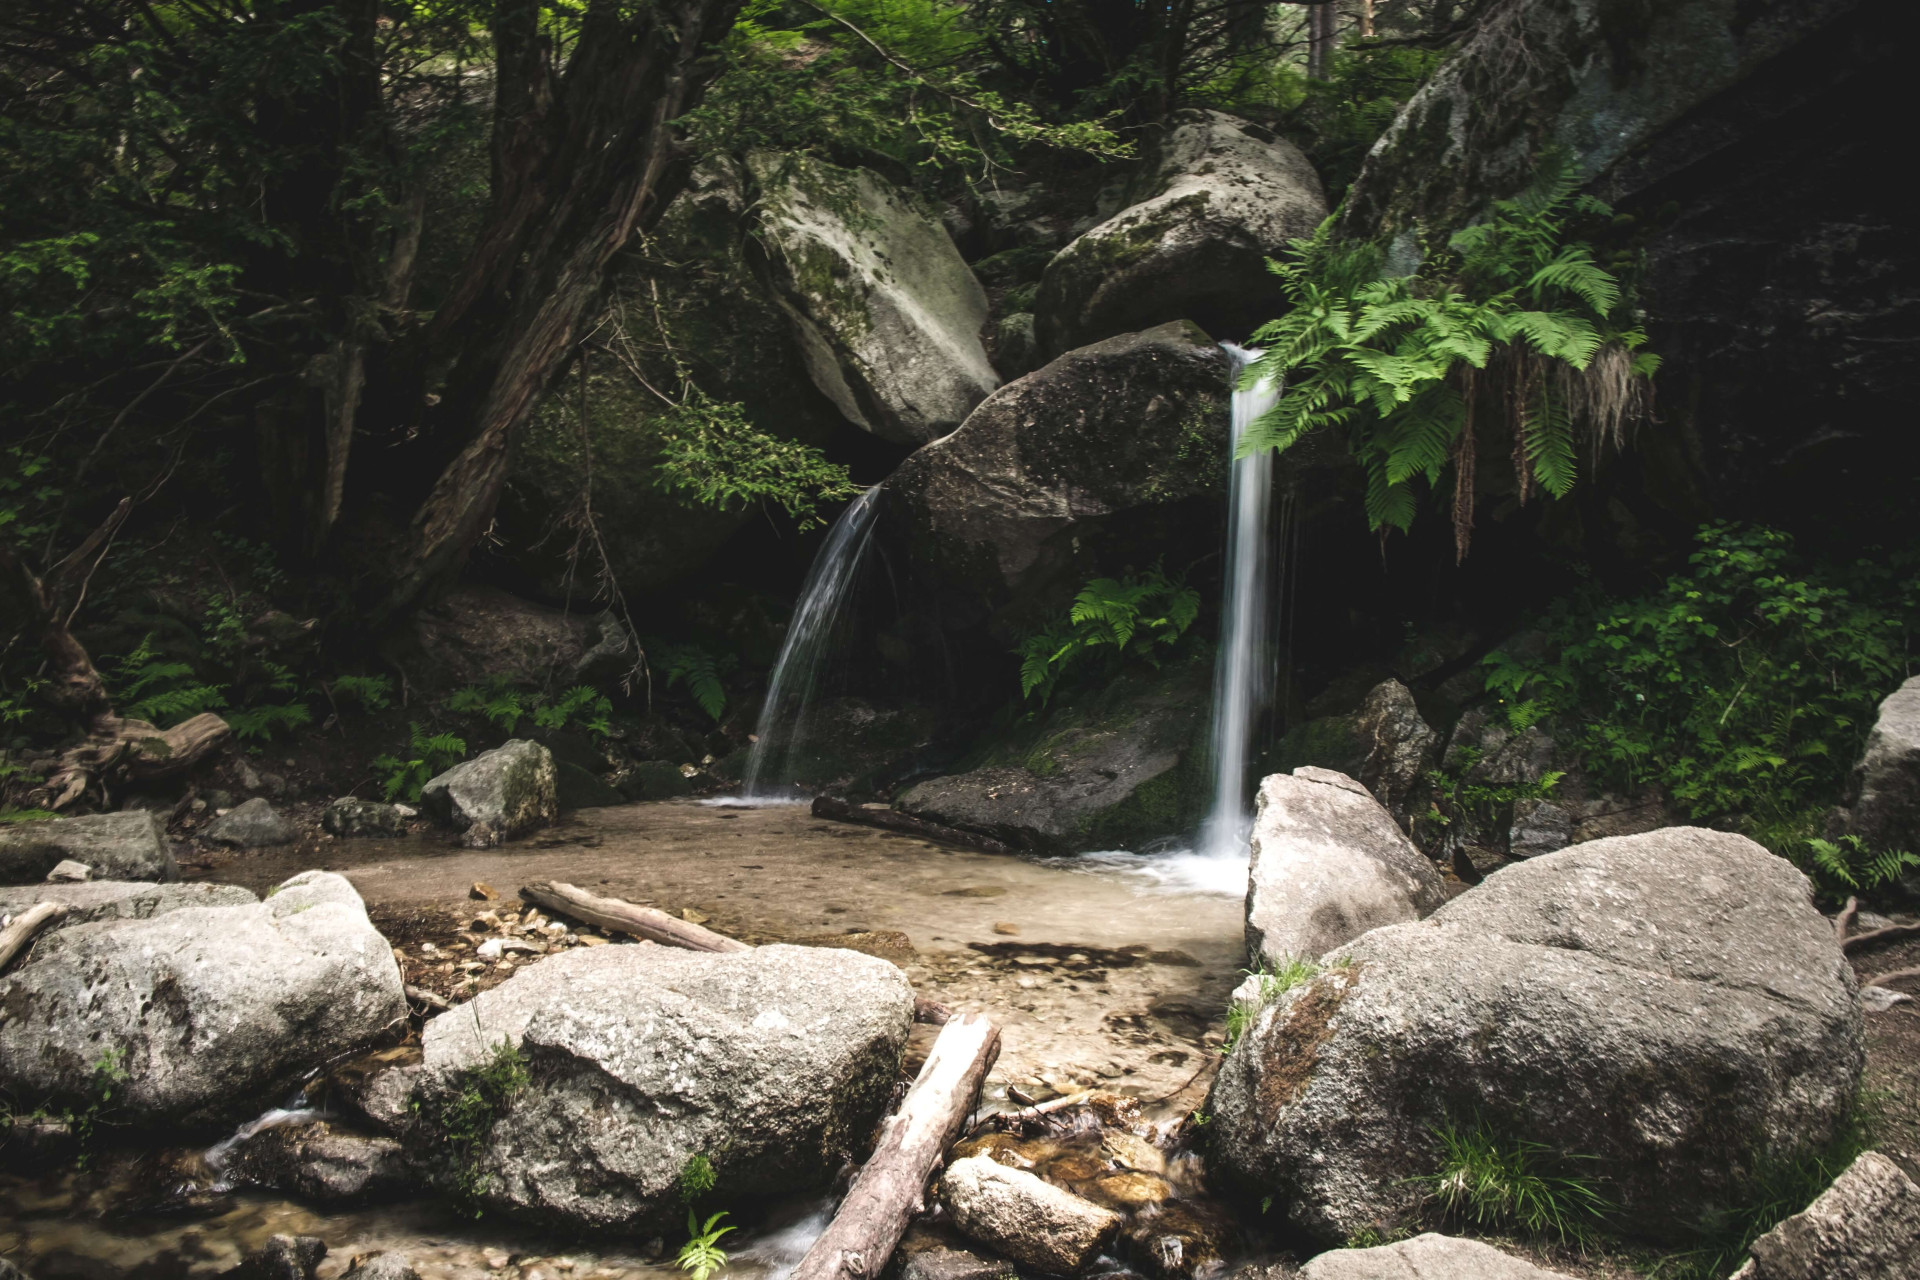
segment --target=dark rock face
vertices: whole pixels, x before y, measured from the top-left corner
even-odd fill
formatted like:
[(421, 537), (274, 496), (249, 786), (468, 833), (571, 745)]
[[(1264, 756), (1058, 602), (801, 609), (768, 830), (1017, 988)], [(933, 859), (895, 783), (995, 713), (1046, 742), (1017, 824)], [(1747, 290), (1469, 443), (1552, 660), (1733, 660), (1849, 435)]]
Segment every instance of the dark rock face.
[(1096, 690), (1064, 693), (1033, 727), (992, 745), (981, 768), (919, 783), (897, 801), (903, 811), (949, 826), (981, 832), (1017, 848), (1052, 853), (1142, 847), (1149, 841), (1194, 828), (1202, 817), (1206, 786), (1203, 763), (1209, 674), (1205, 663), (1188, 663), (1153, 676), (1125, 676)]
[(1319, 717), (1290, 732), (1281, 744), (1279, 765), (1283, 772), (1304, 764), (1345, 774), (1360, 782), (1404, 827), (1408, 820), (1408, 806), (1414, 789), (1437, 756), (1440, 738), (1420, 715), (1410, 690), (1398, 680), (1388, 679), (1370, 691), (1360, 709), (1348, 715)]
[(1802, 875), (1785, 861), (1736, 834), (1671, 827), (1649, 834), (1596, 841), (1505, 868), (1420, 923), (1380, 928), (1324, 957), (1325, 971), (1262, 1007), (1222, 1067), (1209, 1100), (1215, 1169), (1257, 1194), (1272, 1194), (1298, 1229), (1336, 1244), (1360, 1230), (1415, 1225), (1424, 1195), (1419, 1179), (1440, 1167), (1435, 1125), (1485, 1124), (1503, 1136), (1542, 1141), (1563, 1154), (1584, 1156), (1639, 1233), (1681, 1239), (1740, 1199), (1758, 1163), (1828, 1141), (1851, 1105), (1863, 1064), (1862, 1019), (1851, 972)]
[(1318, 175), (1298, 149), (1260, 126), (1211, 110), (1179, 112), (1152, 144), (1130, 186), (1129, 207), (1079, 237), (1047, 264), (1035, 306), (1035, 329), (1042, 353), (1052, 355), (1119, 333), (1179, 319), (1192, 320), (1224, 335), (1243, 338), (1284, 309), (1276, 282), (1264, 266), (1289, 240), (1309, 235), (1328, 213)]
[(243, 1142), (225, 1164), (229, 1175), (250, 1184), (280, 1190), (323, 1203), (347, 1202), (408, 1191), (412, 1181), (400, 1143), (391, 1138), (362, 1135), (338, 1128), (325, 1120), (307, 1123), (276, 1125), (259, 1130)]
[(918, 450), (886, 484), (882, 530), (890, 538), (905, 539), (914, 568), (932, 581), (935, 617), (950, 631), (1016, 615), (1020, 626), (1036, 620), (1038, 609), (1064, 603), (1087, 577), (1121, 564), (1147, 565), (1170, 547), (1216, 543), (1225, 488), (1228, 370), (1226, 355), (1192, 323), (1174, 323), (1075, 350), (991, 395), (955, 432)]

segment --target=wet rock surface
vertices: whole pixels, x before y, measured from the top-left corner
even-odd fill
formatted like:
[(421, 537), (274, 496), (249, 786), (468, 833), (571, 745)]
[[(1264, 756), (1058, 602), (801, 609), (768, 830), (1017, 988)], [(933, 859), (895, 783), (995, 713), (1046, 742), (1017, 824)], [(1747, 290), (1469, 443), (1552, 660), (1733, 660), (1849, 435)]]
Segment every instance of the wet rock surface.
[(551, 823), (558, 817), (556, 765), (552, 753), (542, 744), (517, 738), (459, 764), (429, 781), (421, 793), (422, 808), (460, 832), (462, 843), (472, 848), (489, 847)]
[(56, 865), (69, 859), (88, 865), (95, 877), (127, 880), (172, 881), (180, 878), (162, 816), (149, 811), (136, 811), (0, 825), (0, 884), (30, 884), (43, 881)]
[(229, 1122), (252, 1114), (320, 1062), (370, 1042), (406, 1018), (401, 979), (387, 942), (371, 925), (360, 897), (343, 877), (310, 871), (284, 883), (259, 904), (178, 908), (146, 919), (104, 920), (63, 929), (39, 941), (29, 960), (0, 979), (0, 1083), (16, 1100), (85, 1106), (97, 1093), (102, 1072), (110, 1076), (119, 1113), (132, 1122), (159, 1127)]
[(1082, 1269), (1119, 1229), (1121, 1216), (1027, 1172), (978, 1155), (952, 1161), (941, 1176), (941, 1200), (960, 1232), (1024, 1264), (1049, 1274), (1070, 1275)]
[(1741, 1196), (1755, 1150), (1792, 1150), (1826, 1141), (1848, 1108), (1862, 1071), (1861, 1018), (1852, 975), (1800, 872), (1742, 837), (1689, 827), (1598, 841), (1505, 868), (1422, 923), (1378, 929), (1323, 959), (1340, 962), (1264, 1007), (1223, 1065), (1209, 1101), (1216, 1168), (1261, 1194), (1272, 1194), (1296, 1226), (1320, 1239), (1342, 1241), (1365, 1227), (1417, 1222), (1420, 1176), (1437, 1168), (1435, 1125), (1483, 1122), (1503, 1132), (1554, 1135), (1555, 1150), (1591, 1159), (1641, 1233), (1672, 1237)]
[(266, 1125), (239, 1142), (226, 1157), (221, 1171), (236, 1183), (284, 1191), (320, 1203), (354, 1202), (369, 1197), (410, 1193), (419, 1189), (400, 1143), (391, 1138), (359, 1133), (323, 1120)]
[(1444, 903), (1446, 894), (1440, 876), (1368, 790), (1344, 774), (1303, 766), (1290, 775), (1268, 776), (1258, 792), (1251, 846), (1246, 932), (1249, 957), (1276, 968), (1291, 959), (1314, 959), (1377, 927), (1418, 920)]

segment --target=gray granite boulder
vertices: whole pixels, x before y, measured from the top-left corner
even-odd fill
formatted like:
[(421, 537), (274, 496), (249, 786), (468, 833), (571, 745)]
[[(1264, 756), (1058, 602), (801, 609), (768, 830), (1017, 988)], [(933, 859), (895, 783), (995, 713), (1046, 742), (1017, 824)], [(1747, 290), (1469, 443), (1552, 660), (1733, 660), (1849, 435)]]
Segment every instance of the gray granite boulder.
[(463, 845), (479, 848), (495, 846), (512, 837), (552, 823), (558, 816), (557, 769), (549, 748), (531, 740), (515, 739), (455, 766), (426, 783), (420, 801), (427, 812), (461, 832)]
[(1853, 1102), (1863, 1064), (1862, 1018), (1853, 976), (1803, 874), (1743, 836), (1693, 828), (1598, 840), (1503, 868), (1420, 923), (1379, 928), (1340, 948), (1320, 974), (1261, 1008), (1220, 1069), (1209, 1103), (1212, 1171), (1274, 1202), (1300, 1230), (1329, 1243), (1419, 1222), (1423, 1177), (1439, 1169), (1438, 1126), (1482, 1123), (1503, 1137), (1545, 1143), (1603, 1183), (1635, 1229), (1655, 1238), (1685, 1238), (1741, 1201), (1759, 1164), (1829, 1141)]
[(1378, 927), (1420, 920), (1446, 901), (1442, 878), (1368, 790), (1346, 775), (1308, 766), (1264, 779), (1258, 792), (1252, 837), (1246, 924), (1249, 957), (1274, 967), (1293, 959), (1314, 959)]
[(1564, 1273), (1542, 1269), (1491, 1246), (1474, 1240), (1427, 1233), (1402, 1241), (1371, 1248), (1333, 1250), (1311, 1259), (1299, 1272), (1299, 1280), (1571, 1280)]
[(158, 884), (153, 882), (96, 880), (87, 882), (53, 883), (17, 888), (0, 888), (0, 915), (16, 915), (41, 901), (67, 905), (69, 913), (49, 927), (64, 928), (101, 921), (147, 919), (184, 908), (242, 906), (259, 901), (251, 891), (236, 885), (201, 883)]
[(254, 797), (222, 814), (199, 833), (202, 839), (229, 847), (245, 849), (260, 848), (293, 843), (298, 837), (298, 830), (263, 797)]
[(43, 881), (56, 865), (69, 859), (89, 866), (96, 877), (131, 880), (176, 881), (179, 874), (161, 814), (137, 810), (107, 814), (0, 825), (0, 883), (27, 884)]
[(1293, 239), (1309, 235), (1329, 213), (1319, 177), (1299, 149), (1261, 126), (1213, 110), (1178, 112), (1150, 144), (1127, 193), (1128, 207), (1078, 237), (1048, 263), (1034, 307), (1036, 334), (1043, 352), (1050, 356), (1127, 331), (1183, 318), (1224, 336), (1243, 339), (1284, 310), (1284, 299), (1265, 263)]
[(1736, 1275), (1734, 1280), (1909, 1280), (1920, 1272), (1920, 1187), (1885, 1155), (1871, 1151), (1863, 1153), (1806, 1209), (1782, 1221), (1750, 1246), (1751, 1258)]
[(1075, 1274), (1100, 1253), (1124, 1222), (1123, 1216), (1022, 1170), (1002, 1165), (985, 1155), (955, 1160), (940, 1177), (941, 1198), (955, 1227), (964, 1235), (1042, 1273), (1067, 1276)]
[(786, 312), (816, 387), (856, 426), (899, 444), (922, 444), (954, 429), (1000, 383), (979, 336), (989, 314), (986, 294), (939, 221), (915, 206), (911, 198), (868, 169), (842, 169), (805, 156), (756, 151), (747, 165), (760, 187), (759, 227), (777, 302)]
[(1851, 828), (1872, 850), (1901, 849), (1920, 852), (1920, 677), (1909, 679), (1883, 701), (1852, 780), (1856, 796), (1851, 812)]
[(409, 821), (419, 812), (411, 806), (378, 802), (347, 796), (333, 800), (322, 814), (322, 827), (327, 832), (341, 838), (377, 838), (406, 835)]
[(114, 1086), (116, 1108), (130, 1122), (152, 1126), (226, 1124), (257, 1113), (316, 1066), (378, 1038), (407, 1017), (401, 977), (389, 945), (373, 927), (352, 884), (332, 873), (309, 871), (280, 884), (263, 902), (245, 905), (182, 907), (144, 919), (105, 919), (62, 929), (39, 940), (30, 959), (0, 978), (0, 1089), (29, 1107), (43, 1102), (84, 1106), (94, 1099), (101, 1071), (125, 1075)]
[(507, 1102), (468, 1159), (480, 1202), (489, 1210), (569, 1228), (656, 1231), (685, 1222), (677, 1180), (691, 1159), (704, 1156), (714, 1170), (716, 1201), (822, 1189), (870, 1131), (892, 1094), (911, 1021), (913, 994), (899, 970), (886, 961), (844, 950), (776, 945), (722, 955), (624, 944), (571, 951), (542, 960), (468, 1003), (433, 1018), (423, 1033), (423, 1062), (407, 1071), (414, 1104), (408, 1144), (438, 1142), (446, 1103), (504, 1044), (515, 1045), (531, 1074), (530, 1083)]
[(227, 1181), (283, 1191), (319, 1203), (349, 1202), (406, 1192), (415, 1182), (400, 1143), (393, 1138), (355, 1133), (323, 1120), (264, 1125), (245, 1134), (219, 1158), (219, 1171)]

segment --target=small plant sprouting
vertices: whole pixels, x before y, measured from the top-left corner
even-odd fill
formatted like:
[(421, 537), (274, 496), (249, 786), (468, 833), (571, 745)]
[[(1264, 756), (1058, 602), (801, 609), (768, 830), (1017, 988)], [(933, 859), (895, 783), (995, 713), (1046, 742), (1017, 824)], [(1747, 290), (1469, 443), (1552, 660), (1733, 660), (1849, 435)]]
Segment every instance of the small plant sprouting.
[(1021, 687), (1023, 698), (1037, 694), (1043, 704), (1049, 700), (1063, 675), (1085, 655), (1103, 649), (1110, 659), (1138, 658), (1158, 668), (1161, 648), (1174, 646), (1199, 616), (1199, 592), (1154, 567), (1143, 575), (1090, 580), (1076, 596), (1065, 627), (1056, 623), (1023, 639), (1015, 651), (1021, 659)]
[(1230, 1053), (1262, 1007), (1279, 996), (1311, 980), (1322, 972), (1322, 967), (1316, 961), (1288, 956), (1276, 967), (1269, 968), (1264, 962), (1258, 968), (1244, 971), (1249, 977), (1258, 979), (1258, 1001), (1253, 1003), (1237, 1002), (1230, 1006), (1226, 1022), (1226, 1039), (1220, 1050), (1223, 1055)]
[(453, 1092), (424, 1106), (417, 1098), (413, 1104), (416, 1111), (428, 1110), (457, 1160), (454, 1191), (457, 1198), (472, 1208), (488, 1188), (489, 1178), (478, 1166), (478, 1158), (497, 1120), (506, 1112), (515, 1097), (531, 1082), (531, 1072), (516, 1043), (503, 1038), (483, 1062), (458, 1074)]
[(1565, 1165), (1593, 1158), (1562, 1155), (1535, 1141), (1501, 1138), (1482, 1119), (1468, 1125), (1443, 1124), (1433, 1131), (1445, 1150), (1438, 1172), (1421, 1179), (1446, 1213), (1484, 1227), (1516, 1230), (1530, 1236), (1553, 1238), (1563, 1243), (1583, 1238), (1612, 1207), (1591, 1182), (1565, 1170)]
[(719, 657), (695, 644), (676, 644), (654, 640), (646, 643), (645, 650), (664, 674), (666, 688), (682, 684), (705, 713), (716, 722), (721, 719), (727, 704), (727, 695), (723, 679), (731, 655)]
[(689, 1238), (678, 1250), (677, 1265), (695, 1280), (706, 1280), (727, 1265), (728, 1257), (717, 1245), (719, 1238), (735, 1228), (717, 1225), (727, 1216), (724, 1211), (715, 1213), (701, 1225), (694, 1211), (690, 1207), (688, 1219)]
[(689, 1206), (695, 1205), (701, 1197), (712, 1191), (718, 1180), (710, 1159), (703, 1153), (697, 1153), (688, 1158), (677, 1178), (679, 1196)]

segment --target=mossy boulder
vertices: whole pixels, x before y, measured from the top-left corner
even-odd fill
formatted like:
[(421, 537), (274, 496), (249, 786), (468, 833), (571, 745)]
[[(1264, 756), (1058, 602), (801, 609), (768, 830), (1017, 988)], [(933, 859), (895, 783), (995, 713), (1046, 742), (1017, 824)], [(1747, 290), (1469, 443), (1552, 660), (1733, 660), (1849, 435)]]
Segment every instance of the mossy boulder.
[(1047, 265), (1034, 309), (1037, 339), (1044, 354), (1054, 354), (1116, 334), (1178, 319), (1191, 319), (1219, 334), (1241, 338), (1280, 313), (1284, 303), (1265, 263), (1292, 239), (1307, 235), (1327, 216), (1326, 198), (1317, 174), (1297, 148), (1258, 125), (1212, 110), (1178, 112), (1152, 143), (1128, 189), (1129, 206), (1075, 239)]
[(815, 385), (851, 423), (896, 443), (920, 444), (949, 432), (1000, 383), (980, 339), (988, 314), (987, 296), (939, 220), (881, 177), (865, 169), (843, 169), (803, 156), (756, 151), (747, 161), (759, 189), (758, 232), (771, 285)]
[(915, 816), (989, 835), (1017, 848), (1055, 854), (1114, 849), (1142, 849), (1152, 841), (1195, 829), (1203, 815), (1208, 791), (1204, 761), (1210, 665), (1196, 656), (1159, 672), (1142, 671), (1064, 691), (1039, 716), (993, 736), (976, 750), (977, 768), (920, 783), (901, 796), (895, 806)]

